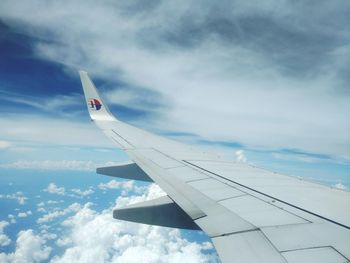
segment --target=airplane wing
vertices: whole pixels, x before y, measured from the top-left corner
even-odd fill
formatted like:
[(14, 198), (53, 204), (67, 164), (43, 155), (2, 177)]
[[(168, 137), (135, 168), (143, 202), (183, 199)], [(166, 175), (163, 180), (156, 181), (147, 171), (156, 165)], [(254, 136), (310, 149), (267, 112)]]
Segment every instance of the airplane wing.
[(85, 71), (79, 71), (90, 116), (97, 126), (120, 148), (125, 151), (133, 162), (128, 164), (98, 169), (96, 172), (112, 176), (156, 182), (168, 195), (163, 197), (114, 211), (114, 217), (135, 222), (190, 229), (201, 229), (210, 237), (222, 262), (284, 262), (295, 263), (308, 262), (349, 262), (350, 256), (350, 193), (345, 191), (313, 183), (300, 179), (267, 171), (247, 164), (228, 161), (214, 154), (207, 153), (194, 148), (156, 135), (127, 124), (115, 118), (101, 99), (95, 87)]

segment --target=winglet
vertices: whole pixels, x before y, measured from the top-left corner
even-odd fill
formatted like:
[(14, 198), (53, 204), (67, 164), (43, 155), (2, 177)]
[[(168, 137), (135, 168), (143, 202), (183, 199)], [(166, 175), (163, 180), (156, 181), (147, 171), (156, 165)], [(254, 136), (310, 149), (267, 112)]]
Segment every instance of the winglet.
[(113, 115), (112, 115), (108, 109), (107, 105), (103, 102), (98, 93), (95, 86), (89, 77), (87, 73), (87, 72), (80, 70), (79, 72), (83, 88), (86, 101), (89, 113), (92, 120), (116, 120)]

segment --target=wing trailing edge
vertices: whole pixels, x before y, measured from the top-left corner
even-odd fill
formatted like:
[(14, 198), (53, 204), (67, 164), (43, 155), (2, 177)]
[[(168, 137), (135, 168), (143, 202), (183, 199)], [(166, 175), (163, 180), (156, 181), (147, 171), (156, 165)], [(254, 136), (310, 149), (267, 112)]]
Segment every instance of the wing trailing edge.
[(128, 163), (126, 164), (122, 164), (114, 166), (104, 167), (100, 167), (96, 169), (96, 173), (109, 176), (116, 177), (124, 179), (135, 180), (150, 182), (154, 181), (135, 163)]
[(194, 222), (173, 200), (167, 196), (163, 196), (156, 199), (151, 200), (131, 205), (123, 208), (115, 209), (113, 212), (113, 218), (133, 222), (167, 227), (184, 229), (197, 230), (201, 230)]

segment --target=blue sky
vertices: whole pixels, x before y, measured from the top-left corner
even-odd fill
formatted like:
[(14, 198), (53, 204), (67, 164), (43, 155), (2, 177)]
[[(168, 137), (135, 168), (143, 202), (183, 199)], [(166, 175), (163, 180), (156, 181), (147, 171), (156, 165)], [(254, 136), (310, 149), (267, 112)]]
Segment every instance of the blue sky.
[[(41, 257), (29, 260), (58, 262), (65, 259), (88, 261), (82, 257), (89, 244), (79, 243), (73, 236), (81, 231), (76, 222), (78, 214), (85, 218), (88, 225), (98, 221), (113, 227), (107, 216), (119, 195), (130, 186), (112, 182), (107, 190), (99, 186), (113, 180), (93, 174), (95, 167), (129, 160), (126, 155), (114, 147), (89, 120), (77, 71), (82, 68), (88, 72), (117, 117), (124, 121), (168, 137), (221, 153), (229, 159), (247, 162), (282, 173), (303, 177), (330, 185), (350, 189), (350, 111), (349, 74), (350, 36), (348, 27), (350, 6), (347, 1), (287, 2), (225, 1), (217, 5), (206, 0), (200, 7), (193, 0), (174, 3), (159, 1), (131, 1), (127, 3), (103, 1), (46, 2), (31, 0), (19, 5), (10, 1), (2, 1), (0, 5), (0, 120), (0, 161), (1, 209), (5, 212), (0, 219), (0, 248), (4, 260), (13, 261), (20, 251), (28, 249), (27, 240), (32, 240)], [(147, 254), (163, 248), (160, 261), (171, 258), (175, 262), (183, 256), (204, 262), (216, 262), (215, 253), (201, 234), (137, 227), (135, 234), (124, 224), (114, 223), (124, 232), (105, 240), (131, 235), (133, 242), (143, 242), (139, 236), (142, 231), (156, 231), (158, 235), (177, 244), (176, 249), (170, 251), (151, 241), (152, 247), (141, 252)], [(126, 203), (149, 198), (158, 192), (152, 187), (136, 183), (124, 198)], [(126, 257), (133, 245), (119, 250), (114, 247), (96, 252), (95, 256), (111, 262), (118, 260), (110, 253)], [(45, 224), (37, 222), (42, 216), (55, 213), (59, 215)], [(61, 246), (59, 234), (62, 228), (69, 243)], [(40, 208), (39, 203), (44, 203), (45, 211)], [(25, 218), (18, 216), (29, 211)], [(48, 190), (50, 185), (54, 187), (52, 193)], [(57, 194), (63, 188), (64, 194)]]

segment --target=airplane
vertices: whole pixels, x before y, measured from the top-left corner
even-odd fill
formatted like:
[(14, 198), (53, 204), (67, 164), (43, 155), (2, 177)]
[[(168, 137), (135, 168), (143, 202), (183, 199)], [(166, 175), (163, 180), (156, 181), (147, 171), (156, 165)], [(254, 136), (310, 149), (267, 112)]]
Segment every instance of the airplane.
[(157, 183), (168, 195), (156, 199), (113, 210), (113, 218), (146, 224), (185, 229), (202, 230), (209, 236), (222, 262), (259, 263), (269, 262), (308, 263), (312, 262), (325, 263), (350, 262), (350, 192), (307, 181), (303, 179), (272, 172), (247, 164), (227, 160), (215, 154), (199, 150), (194, 147), (156, 135), (121, 121), (114, 117), (99, 95), (93, 83), (85, 71), (79, 71), (88, 109), (91, 119), (105, 134), (112, 141), (130, 157), (132, 163), (110, 167), (97, 168), (97, 173), (117, 177)]

